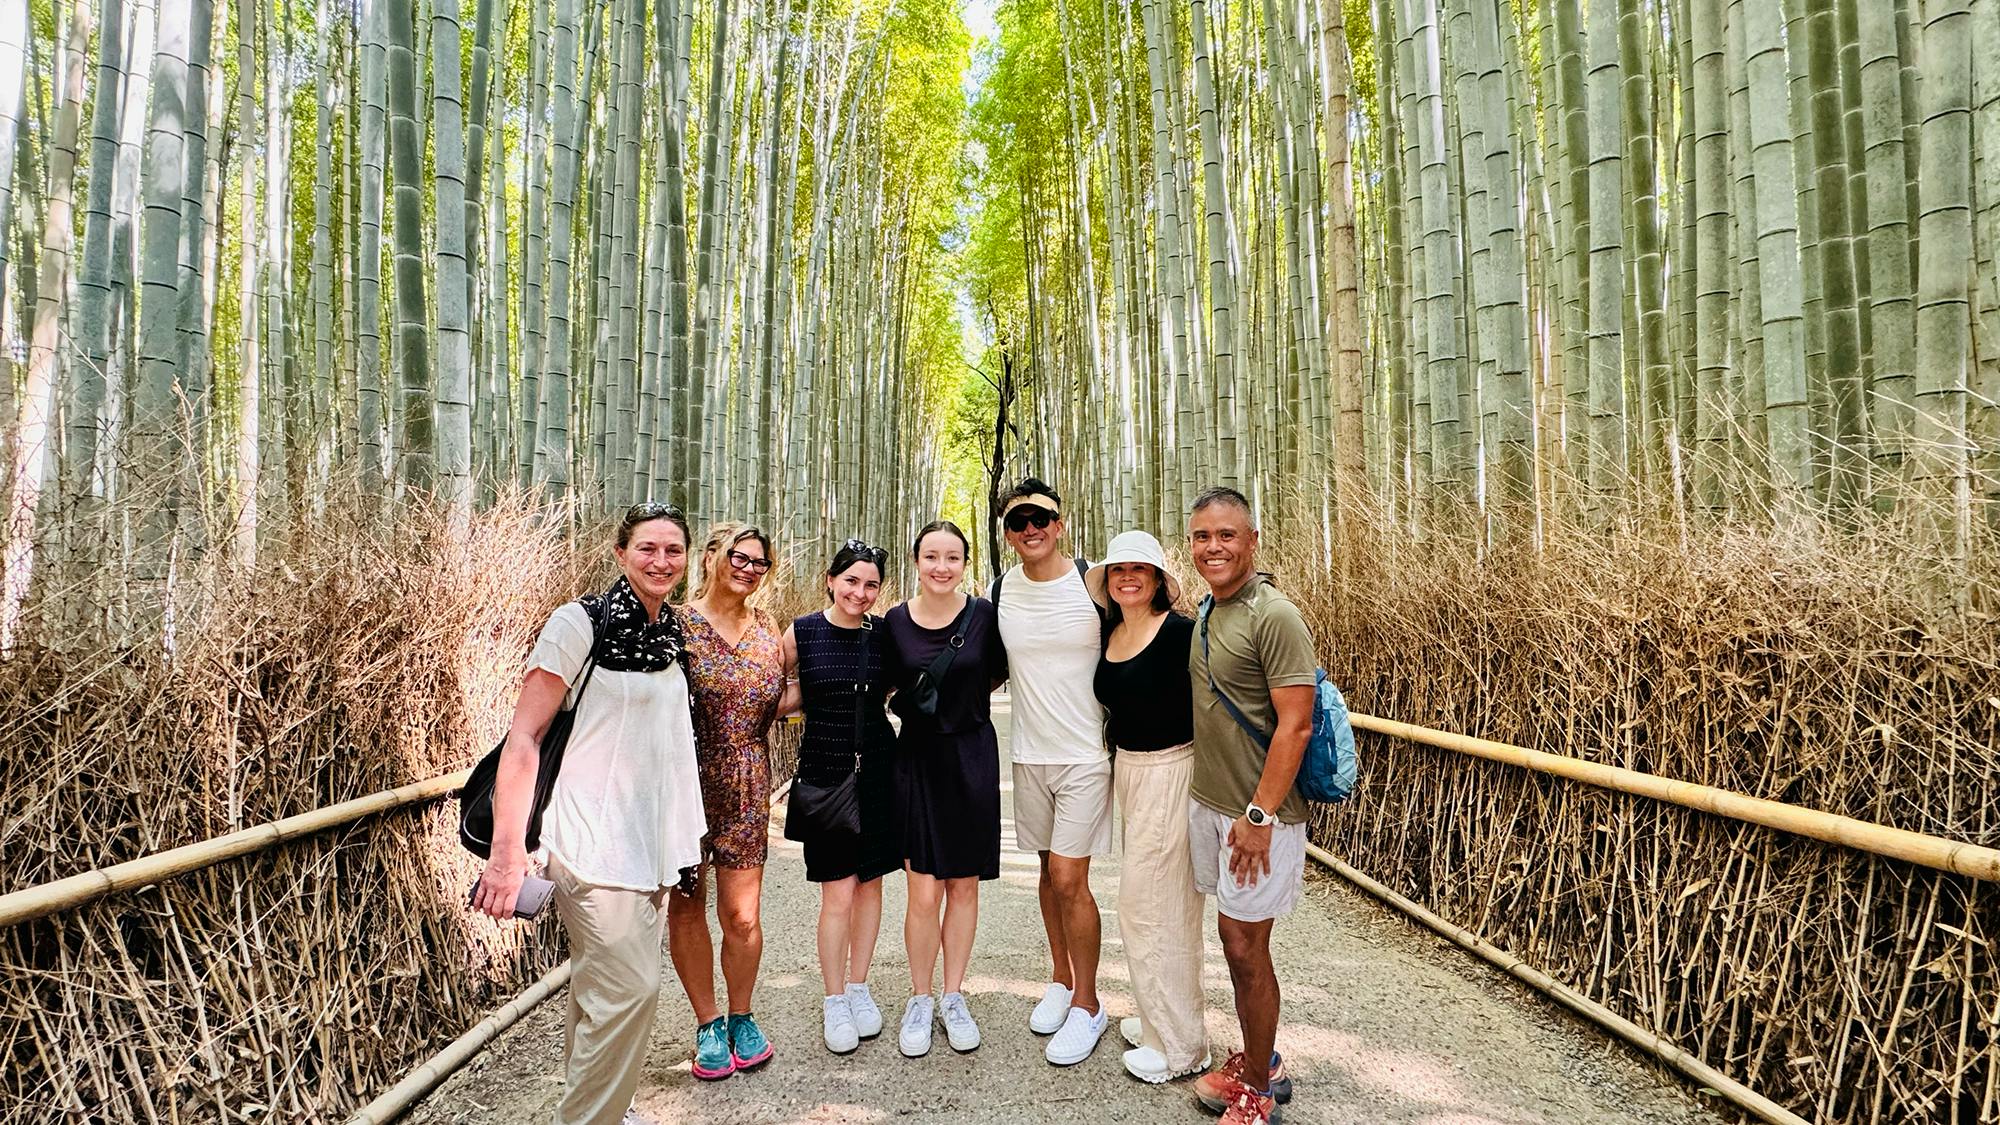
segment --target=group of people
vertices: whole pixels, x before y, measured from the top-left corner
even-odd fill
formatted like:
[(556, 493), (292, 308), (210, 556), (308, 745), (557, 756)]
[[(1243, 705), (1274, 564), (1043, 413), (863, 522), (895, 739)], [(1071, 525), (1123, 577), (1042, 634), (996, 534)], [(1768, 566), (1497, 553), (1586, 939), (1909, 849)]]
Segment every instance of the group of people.
[[(473, 904), (505, 918), (533, 861), (525, 846), (543, 732), (576, 690), (574, 725), (539, 835), (572, 953), (566, 1084), (556, 1123), (618, 1123), (631, 1106), (659, 1000), (662, 929), (697, 1023), (692, 1074), (711, 1081), (769, 1062), (775, 1050), (752, 1014), (762, 937), (759, 911), (772, 801), (767, 732), (779, 716), (804, 713), (794, 789), (851, 798), (859, 831), (789, 828), (821, 893), (817, 933), (826, 1049), (845, 1055), (885, 1026), (867, 981), (881, 923), (884, 876), (904, 872), (910, 992), (896, 1037), (902, 1055), (926, 1055), (939, 1022), (953, 1050), (975, 1051), (981, 1033), (964, 990), (978, 920), (979, 884), (1001, 872), (1000, 771), (990, 694), (1009, 683), (1016, 844), (1036, 856), (1051, 979), (1027, 1018), (1052, 1065), (1076, 1065), (1093, 1054), (1109, 1022), (1097, 985), (1102, 933), (1089, 867), (1112, 849), (1114, 793), (1123, 840), (1118, 919), (1138, 1015), (1120, 1022), (1126, 1070), (1151, 1084), (1195, 1075), (1194, 1094), (1229, 1125), (1274, 1123), (1292, 1085), (1274, 1045), (1280, 994), (1268, 947), (1274, 922), (1294, 909), (1304, 878), (1306, 806), (1292, 789), (1310, 730), (1316, 655), (1301, 614), (1254, 565), (1259, 536), (1246, 498), (1228, 487), (1202, 493), (1188, 518), (1191, 559), (1208, 592), (1195, 619), (1175, 611), (1184, 594), (1157, 538), (1141, 530), (1118, 535), (1095, 566), (1063, 553), (1063, 503), (1053, 487), (1028, 477), (1001, 501), (1007, 543), (1020, 559), (982, 597), (966, 592), (967, 536), (948, 520), (926, 525), (910, 548), (917, 593), (877, 617), (890, 553), (852, 539), (825, 568), (826, 607), (783, 626), (749, 601), (774, 565), (771, 541), (757, 528), (729, 522), (709, 528), (689, 599), (672, 605), (694, 542), (677, 508), (641, 503), (620, 522), (613, 551), (623, 574), (608, 592), (559, 607), (535, 644), (500, 764), (493, 849)], [(1203, 896), (1214, 896), (1244, 1047), (1211, 1070), (1203, 982)], [(717, 1002), (706, 882), (714, 879), (724, 1003)]]

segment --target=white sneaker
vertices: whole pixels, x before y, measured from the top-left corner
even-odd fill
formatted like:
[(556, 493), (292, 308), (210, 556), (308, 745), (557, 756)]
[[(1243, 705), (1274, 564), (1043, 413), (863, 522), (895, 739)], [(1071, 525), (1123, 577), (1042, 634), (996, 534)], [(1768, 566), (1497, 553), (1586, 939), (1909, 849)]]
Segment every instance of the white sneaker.
[(971, 1015), (961, 992), (951, 992), (943, 995), (940, 1006), (940, 1013), (952, 1048), (961, 1053), (970, 1052), (980, 1046), (980, 1032), (977, 1024)]
[(1063, 1026), (1070, 1008), (1073, 990), (1058, 983), (1052, 983), (1047, 986), (1043, 999), (1034, 1007), (1030, 1021), (1030, 1027), (1035, 1034), (1048, 1035), (1055, 1033)]
[(1131, 1046), (1135, 1048), (1143, 1046), (1143, 1023), (1139, 1017), (1124, 1017), (1119, 1024), (1119, 1030), (1122, 1038)]
[(906, 1007), (899, 1034), (899, 1049), (904, 1056), (914, 1058), (927, 1054), (931, 1046), (934, 1018), (934, 1001), (932, 995), (912, 996)]
[(1108, 1017), (1101, 1005), (1095, 1016), (1075, 1006), (1070, 1009), (1063, 1023), (1046, 1048), (1045, 1056), (1050, 1063), (1065, 1066), (1080, 1063), (1092, 1053), (1107, 1025)]
[(867, 983), (848, 983), (845, 990), (845, 996), (859, 1039), (869, 1039), (879, 1035), (883, 1025), (882, 1013), (870, 994)]
[(1161, 1053), (1149, 1047), (1139, 1047), (1123, 1053), (1123, 1062), (1129, 1074), (1145, 1082), (1156, 1084), (1206, 1071), (1210, 1065), (1210, 1058), (1206, 1056), (1187, 1068), (1171, 1068)]
[(845, 1054), (854, 1051), (858, 1046), (859, 1038), (846, 995), (823, 997), (823, 1031), (825, 1044), (830, 1051), (836, 1054)]

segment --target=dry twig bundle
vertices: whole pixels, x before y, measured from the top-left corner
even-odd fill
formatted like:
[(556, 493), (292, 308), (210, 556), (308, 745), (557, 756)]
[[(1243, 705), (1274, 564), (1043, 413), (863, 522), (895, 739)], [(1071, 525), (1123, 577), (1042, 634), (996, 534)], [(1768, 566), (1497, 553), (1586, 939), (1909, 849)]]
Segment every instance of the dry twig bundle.
[[(2000, 662), (1993, 619), (1964, 605), (1991, 604), (1979, 576), (1935, 573), (1897, 528), (1846, 530), (1838, 538), (1799, 528), (1561, 540), (1534, 554), (1480, 556), (1469, 546), (1365, 532), (1338, 559), (1274, 558), (1314, 628), (1330, 671), (1357, 711), (1583, 757), (1975, 843), (1998, 843)], [(1355, 866), (1538, 966), (1807, 1117), (1820, 1122), (1989, 1122), (2000, 1118), (2000, 1068), (1991, 1043), (2000, 978), (1993, 888), (1965, 879), (1417, 745), (1364, 735), (1364, 786), (1350, 805), (1320, 816), (1316, 836)]]

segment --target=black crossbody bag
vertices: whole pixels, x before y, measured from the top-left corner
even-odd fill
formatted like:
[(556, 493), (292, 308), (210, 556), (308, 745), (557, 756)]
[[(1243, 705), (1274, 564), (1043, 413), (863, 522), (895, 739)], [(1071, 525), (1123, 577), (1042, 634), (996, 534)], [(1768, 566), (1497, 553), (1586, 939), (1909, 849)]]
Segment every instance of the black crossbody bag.
[(870, 641), (874, 629), (872, 619), (863, 614), (861, 625), (859, 678), (854, 684), (854, 768), (832, 785), (823, 785), (795, 776), (788, 793), (784, 838), (798, 842), (830, 843), (837, 846), (857, 843), (861, 837), (858, 779), (865, 729), (863, 699), (870, 685), (869, 672)]
[(957, 653), (964, 645), (972, 613), (973, 599), (968, 597), (946, 645), (927, 667), (921, 670), (909, 688), (900, 693), (903, 700), (902, 707), (926, 718), (935, 718), (939, 704), (941, 683)]
[[(540, 743), (537, 773), (525, 836), (525, 848), (532, 853), (539, 848), (541, 826), (575, 721), (576, 711), (597, 665), (604, 630), (599, 621), (592, 617), (593, 641), (583, 674), (565, 703), (551, 719)], [(459, 838), (462, 845), (479, 858), (490, 858), (494, 825), (494, 800), (499, 764), (508, 738), (504, 733), (497, 745), (474, 767), (459, 794), (460, 806)]]

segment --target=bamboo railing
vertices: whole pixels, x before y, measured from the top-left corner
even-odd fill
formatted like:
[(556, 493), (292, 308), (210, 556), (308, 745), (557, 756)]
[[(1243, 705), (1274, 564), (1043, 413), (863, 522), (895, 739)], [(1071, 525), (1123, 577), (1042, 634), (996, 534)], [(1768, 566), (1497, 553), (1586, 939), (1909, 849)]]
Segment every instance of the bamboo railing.
[[(2000, 850), (1582, 759), (1361, 714), (1352, 714), (1355, 728), (1571, 780), (1980, 880), (2000, 882)], [(116, 892), (146, 886), (366, 817), (457, 792), (470, 772), (462, 770), (0, 896), (0, 927), (74, 908)], [(1730, 1101), (1763, 1121), (1796, 1125), (1801, 1119), (1709, 1067), (1706, 1063), (1381, 884), (1315, 845), (1312, 857), (1352, 883)], [(488, 1017), (365, 1110), (357, 1121), (388, 1121), (428, 1091), (532, 1007), (561, 987), (565, 963)]]
[(143, 887), (285, 842), (390, 810), (454, 793), (463, 786), (470, 770), (463, 770), (369, 795), (99, 869), (48, 882), (0, 896), (0, 926), (7, 926), (76, 907), (119, 891)]

